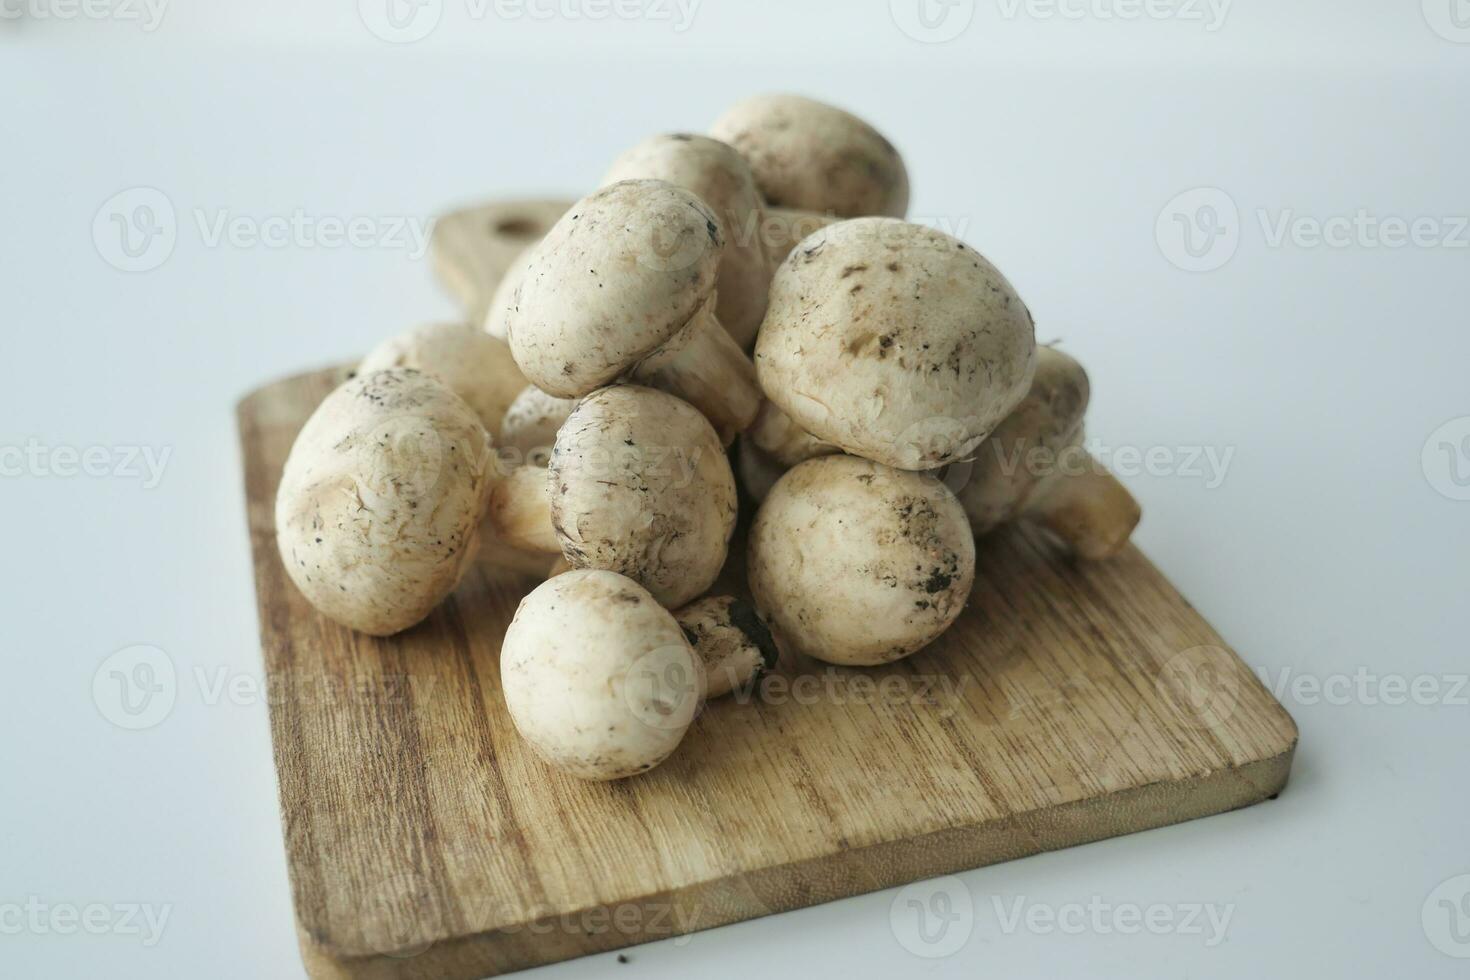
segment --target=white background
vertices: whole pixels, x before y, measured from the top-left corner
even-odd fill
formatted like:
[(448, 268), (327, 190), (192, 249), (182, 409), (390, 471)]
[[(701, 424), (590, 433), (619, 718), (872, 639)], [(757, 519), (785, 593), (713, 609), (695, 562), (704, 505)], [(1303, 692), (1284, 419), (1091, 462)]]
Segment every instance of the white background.
[[(889, 891), (631, 950), (628, 968), (608, 956), (546, 968), (538, 976), (729, 976), (1464, 977), (1470, 948), (1470, 889), (1465, 764), (1470, 712), (1454, 678), (1467, 672), (1466, 611), (1470, 460), (1469, 235), (1452, 219), (1469, 214), (1470, 60), (1470, 3), (1434, 0), (1235, 0), (1223, 17), (1120, 18), (1129, 0), (1064, 0), (1063, 8), (989, 0), (930, 7), (944, 44), (915, 39), (912, 0), (809, 3), (703, 0), (687, 30), (657, 18), (589, 20), (575, 0), (502, 10), (449, 0), (422, 8), (434, 29), (417, 44), (387, 43), (368, 30), (385, 8), (353, 1), (170, 4), (150, 31), (145, 7), (79, 9), (62, 0), (0, 0), (0, 356), (0, 448), (38, 446), (50, 455), (0, 476), (0, 974), (9, 977), (299, 977), (263, 700), (212, 696), (219, 679), (259, 682), (258, 638), (232, 408), (239, 395), (277, 376), (353, 357), (390, 332), (453, 312), (421, 257), (401, 245), (211, 244), (199, 222), (284, 216), (425, 220), (448, 206), (495, 195), (581, 192), (625, 147), (654, 132), (703, 128), (731, 100), (761, 90), (794, 90), (838, 102), (872, 119), (906, 154), (914, 185), (913, 215), (947, 222), (1006, 271), (1035, 312), (1040, 340), (1062, 340), (1093, 374), (1092, 435), (1108, 448), (1169, 449), (1174, 465), (1126, 478), (1147, 514), (1136, 540), (1232, 643), (1280, 692), (1303, 732), (1291, 786), (1278, 801), (1235, 814), (973, 872), (942, 886), (974, 908), (935, 957), (903, 927), (907, 896)], [(178, 673), (178, 701), (157, 726), (133, 732), (112, 724), (93, 700), (93, 676), (112, 653), (140, 643), (162, 649)], [(1107, 915), (1076, 930), (1006, 929), (1000, 909), (1208, 905), (1231, 916), (1226, 934), (1123, 935)], [(176, 215), (174, 251), (151, 271), (120, 272), (106, 201), (137, 186), (157, 189)], [(70, 936), (13, 917), (23, 905), (145, 904), (169, 916), (156, 944), (121, 927)], [(169, 452), (161, 478), (54, 474), (57, 447)], [(1358, 215), (1428, 221), (1425, 240), (1397, 248), (1358, 230), (1337, 248), (1302, 238), (1315, 221)], [(1178, 234), (1207, 201), (1228, 206), (1205, 272), (1187, 272)], [(1393, 678), (1434, 678), (1438, 704), (1391, 704)], [(1233, 454), (1221, 480), (1180, 465), (1192, 448)], [(1335, 704), (1291, 684), (1364, 673)]]

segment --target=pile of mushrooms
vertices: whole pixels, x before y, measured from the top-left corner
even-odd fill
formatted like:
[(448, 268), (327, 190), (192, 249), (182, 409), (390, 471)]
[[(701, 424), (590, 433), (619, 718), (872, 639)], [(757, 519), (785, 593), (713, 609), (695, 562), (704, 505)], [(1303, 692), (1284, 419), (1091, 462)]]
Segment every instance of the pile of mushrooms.
[[(968, 242), (906, 220), (909, 173), (893, 145), (868, 123), (841, 109), (792, 95), (754, 97), (731, 108), (703, 134), (663, 133), (613, 155), (599, 187), (580, 200), (531, 199), (476, 205), (442, 217), (432, 240), (436, 271), (466, 319), (415, 328), (381, 343), (307, 421), (287, 460), (276, 501), (277, 542), (286, 571), (315, 610), (346, 627), (384, 637), (412, 628), (434, 611), (476, 562), (531, 569), (545, 581), (524, 597), (501, 645), (501, 691), (518, 731), (546, 763), (579, 779), (606, 780), (647, 772), (671, 755), (708, 699), (745, 690), (784, 656), (855, 668), (884, 665), (921, 651), (951, 627), (967, 605), (984, 536), (1005, 523), (1032, 521), (1081, 559), (1107, 559), (1124, 548), (1141, 515), (1136, 501), (1081, 448), (1090, 382), (1078, 361), (1036, 341), (1033, 315), (1008, 279)], [(749, 584), (715, 596), (737, 526), (739, 491), (754, 505), (744, 563)]]

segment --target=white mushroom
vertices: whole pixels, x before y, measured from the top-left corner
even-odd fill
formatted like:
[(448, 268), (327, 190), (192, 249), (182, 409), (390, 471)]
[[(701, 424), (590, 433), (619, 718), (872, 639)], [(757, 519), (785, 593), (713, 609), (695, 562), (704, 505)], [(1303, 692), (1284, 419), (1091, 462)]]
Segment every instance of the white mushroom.
[(603, 186), (631, 179), (661, 179), (696, 194), (716, 215), (723, 231), (724, 245), (717, 281), (716, 316), (742, 349), (750, 351), (763, 318), (773, 269), (763, 242), (763, 201), (747, 162), (733, 148), (709, 137), (674, 133), (647, 139), (620, 156), (604, 179)]
[(698, 667), (683, 630), (673, 616), (636, 582), (610, 571), (575, 570), (548, 580), (523, 599), (503, 640), (500, 659), (502, 691), (514, 725), (538, 755), (554, 767), (584, 780), (612, 780), (648, 771), (668, 757), (682, 740), (700, 705)]
[(930, 228), (885, 218), (864, 218), (834, 224), (806, 238), (778, 270), (756, 350), (757, 375), (766, 394), (802, 430), (845, 451), (902, 469), (926, 471), (966, 457), (1025, 396), (1035, 364), (1034, 326), (1028, 310), (999, 271), (965, 243)]
[[(1060, 536), (1080, 557), (1092, 559), (1111, 557), (1121, 549), (1142, 517), (1139, 505), (1126, 489), (1082, 448), (1084, 419), (1091, 392), (1085, 369), (1074, 359), (1049, 347), (1040, 347), (1035, 375), (1027, 397), (980, 447), (972, 463), (956, 465), (971, 468), (957, 494), (977, 535), (985, 533), (1002, 523), (1021, 518), (1036, 521)], [(962, 469), (951, 486), (965, 476)]]
[(288, 574), (310, 603), (329, 618), (362, 632), (386, 636), (416, 625), (454, 588), (475, 551), (477, 525), (485, 503), (493, 460), (490, 439), (470, 406), (432, 377), (410, 369), (397, 368), (358, 375), (328, 396), (307, 421), (289, 453), (277, 494), (275, 516), (278, 548)]
[(766, 615), (783, 646), (832, 664), (866, 666), (888, 663), (914, 653), (941, 635), (964, 609), (975, 575), (975, 543), (962, 507), (944, 484), (932, 476), (898, 470), (850, 456), (826, 456), (796, 465), (777, 482), (755, 517), (749, 538), (749, 581), (757, 606)]
[(699, 600), (677, 611), (675, 615), (696, 656), (700, 670), (700, 694), (703, 699), (719, 698), (738, 689), (746, 689), (765, 672), (775, 667), (780, 656), (770, 629), (751, 602), (730, 596), (717, 596)]
[(724, 244), (718, 219), (696, 195), (662, 181), (624, 181), (603, 189), (577, 204), (534, 249), (509, 305), (492, 310), (492, 317), (505, 317), (504, 331), (517, 362), (529, 380), (548, 393), (568, 399), (581, 396), (622, 377), (681, 396), (709, 417), (725, 446), (755, 418), (761, 398), (750, 361), (729, 336), (714, 313), (716, 280)]
[(704, 594), (718, 577), (727, 555), (737, 513), (737, 494), (729, 462), (709, 422), (689, 405), (670, 395), (634, 385), (617, 385), (595, 391), (582, 399), (557, 434), (548, 471), (526, 465), (495, 486), (486, 516), (502, 538), (518, 548), (561, 553), (573, 567), (613, 570), (634, 579), (672, 609)]
[(753, 97), (734, 105), (710, 127), (710, 135), (735, 147), (748, 161), (767, 202), (772, 206), (829, 212), (845, 217), (870, 215), (905, 216), (909, 200), (909, 178), (902, 160), (892, 144), (870, 125), (848, 112), (817, 101), (793, 95), (776, 94)]
[(577, 399), (565, 399), (547, 394), (534, 386), (526, 386), (506, 410), (498, 443), (502, 465), (515, 466), (525, 464), (544, 467), (549, 464), (552, 449), (557, 433), (577, 405)]
[(573, 203), (568, 199), (529, 199), (497, 201), (453, 211), (438, 217), (435, 221), (430, 241), (433, 268), (441, 282), (461, 305), (467, 321), (477, 326), (483, 324), (490, 301), (514, 259), (541, 238)]
[(412, 368), (435, 377), (466, 401), (478, 414), (485, 429), (498, 440), (503, 417), (514, 399), (526, 383), (506, 344), (488, 336), (474, 326), (463, 323), (429, 323), (389, 338), (368, 354), (358, 366), (359, 374), (396, 367)]

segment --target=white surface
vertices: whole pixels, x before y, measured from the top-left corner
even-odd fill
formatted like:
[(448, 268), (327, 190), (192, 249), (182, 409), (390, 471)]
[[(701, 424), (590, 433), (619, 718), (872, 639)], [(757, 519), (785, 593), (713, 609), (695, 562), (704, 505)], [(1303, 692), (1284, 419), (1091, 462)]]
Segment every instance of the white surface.
[[(659, 22), (474, 19), (466, 0), (443, 0), (440, 27), (420, 44), (386, 45), (366, 31), (352, 4), (174, 4), (151, 33), (128, 21), (59, 22), (60, 0), (3, 0), (3, 11), (34, 8), (24, 20), (0, 19), (0, 142), (5, 154), (0, 235), (0, 447), (104, 448), (97, 465), (137, 446), (171, 454), (156, 487), (130, 476), (61, 478), (28, 461), (4, 477), (0, 721), (0, 975), (19, 977), (298, 976), (264, 705), (232, 404), (253, 385), (350, 356), (403, 325), (452, 312), (423, 262), (400, 248), (208, 244), (195, 218), (291, 216), (422, 220), (450, 204), (484, 196), (587, 188), (617, 152), (652, 131), (702, 127), (729, 101), (754, 90), (791, 89), (842, 102), (877, 122), (911, 162), (915, 215), (948, 221), (1008, 273), (1036, 312), (1042, 339), (1063, 338), (1095, 379), (1091, 432), (1108, 447), (1201, 447), (1234, 454), (1219, 486), (1185, 474), (1128, 478), (1146, 509), (1137, 540), (1246, 658), (1271, 676), (1439, 678), (1439, 704), (1391, 706), (1350, 688), (1342, 705), (1282, 693), (1303, 731), (1292, 784), (1280, 801), (1227, 816), (961, 875), (973, 912), (931, 946), (914, 939), (910, 893), (886, 892), (630, 950), (629, 976), (1461, 977), (1470, 951), (1470, 878), (1465, 842), (1467, 698), (1464, 626), (1470, 504), (1443, 469), (1451, 460), (1470, 476), (1469, 422), (1431, 441), (1437, 426), (1470, 415), (1467, 248), (1272, 246), (1258, 215), (1428, 217), (1447, 235), (1465, 213), (1470, 52), (1443, 2), (1237, 0), (1217, 32), (1186, 21), (1005, 18), (1010, 0), (981, 0), (966, 31), (947, 44), (919, 44), (896, 28), (886, 0), (802, 5), (705, 0), (687, 32)], [(1240, 213), (1234, 258), (1207, 274), (1180, 271), (1156, 241), (1156, 219), (1178, 193), (1220, 187)], [(164, 650), (178, 677), (176, 704), (154, 727), (132, 732), (111, 724), (91, 692), (107, 657), (139, 643)], [(177, 217), (175, 250), (152, 272), (121, 273), (106, 211), (94, 245), (93, 220), (112, 195), (141, 185), (162, 191)], [(1230, 919), (1222, 943), (1185, 931), (1123, 935), (1114, 913), (1067, 918), (1068, 932), (1007, 925), (1017, 902), (1068, 917), (1077, 906), (1210, 906)], [(155, 944), (129, 931), (111, 907), (135, 903), (169, 915)], [(99, 934), (62, 934), (68, 919), (28, 921), (30, 901), (90, 912)], [(545, 977), (618, 975), (611, 955), (544, 969)]]

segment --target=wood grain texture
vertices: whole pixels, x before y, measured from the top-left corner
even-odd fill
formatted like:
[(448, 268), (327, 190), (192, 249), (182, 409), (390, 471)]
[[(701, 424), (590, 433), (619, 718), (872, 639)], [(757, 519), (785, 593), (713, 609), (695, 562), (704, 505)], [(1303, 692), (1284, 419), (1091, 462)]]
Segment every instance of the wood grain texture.
[(417, 629), (385, 641), (355, 634), (318, 616), (293, 589), (277, 557), (271, 521), (275, 486), (292, 439), (318, 401), (345, 375), (332, 369), (280, 382), (248, 396), (239, 409), (266, 675), (272, 687), (271, 721), (294, 903), (307, 969), (319, 978), (474, 978), (598, 952), (1246, 806), (1276, 794), (1285, 785), (1297, 737), (1293, 721), (1195, 611), (1134, 548), (1107, 564), (1072, 564), (1038, 532), (1011, 529), (982, 540), (971, 606), (943, 640), (908, 660), (878, 670), (840, 669), (787, 657), (757, 690), (708, 704), (671, 760), (645, 776), (608, 784), (583, 784), (545, 767), (517, 737), (499, 694), (498, 645), (519, 599), (536, 581), (478, 564), (449, 602)]

